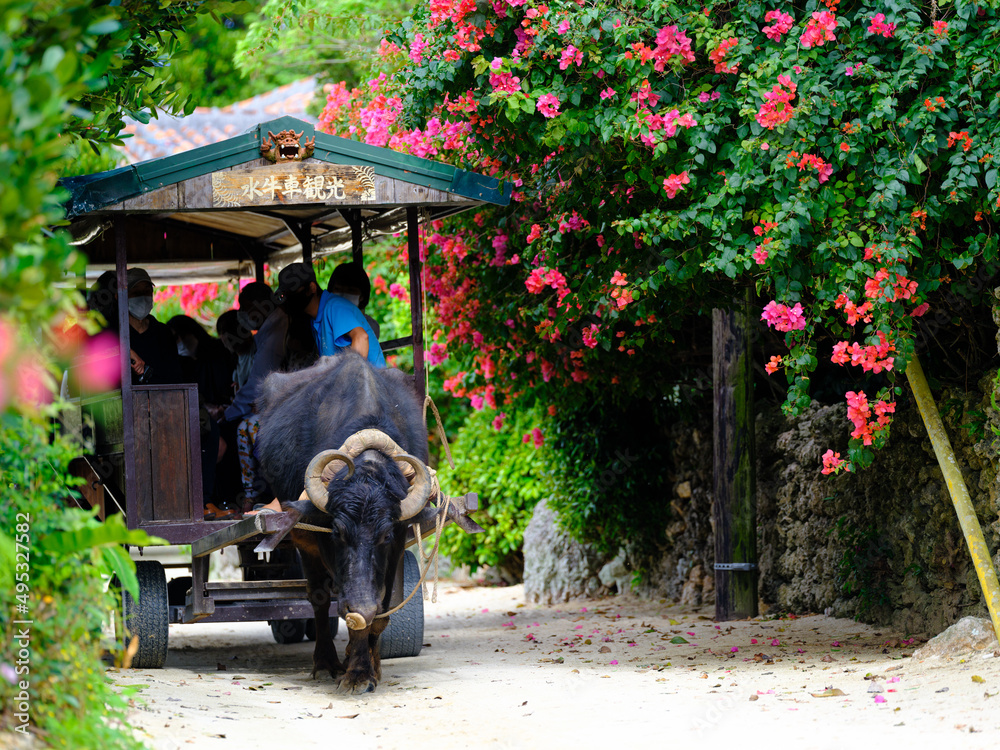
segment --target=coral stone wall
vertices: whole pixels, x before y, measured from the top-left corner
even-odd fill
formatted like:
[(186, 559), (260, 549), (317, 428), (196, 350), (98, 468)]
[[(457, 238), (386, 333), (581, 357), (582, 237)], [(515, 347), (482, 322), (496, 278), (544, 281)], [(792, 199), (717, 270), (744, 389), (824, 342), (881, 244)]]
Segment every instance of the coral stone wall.
[[(936, 633), (965, 615), (986, 615), (985, 603), (951, 500), (915, 404), (905, 391), (899, 399), (890, 444), (878, 454), (873, 466), (857, 474), (821, 475), (821, 454), (831, 447), (845, 455), (849, 428), (844, 405), (829, 406), (815, 403), (801, 416), (789, 419), (776, 407), (767, 407), (757, 417), (759, 590), (762, 608), (777, 611), (831, 613), (892, 626), (913, 633)], [(672, 496), (662, 501), (671, 503), (674, 518), (664, 531), (664, 552), (658, 559), (630, 562), (644, 571), (640, 595), (699, 604), (713, 601), (712, 446), (711, 422), (704, 416), (693, 424), (676, 425), (673, 431)], [(990, 406), (991, 379), (986, 378), (969, 395), (949, 390), (938, 395), (938, 403), (996, 565), (1000, 569), (1000, 498), (996, 469), (1000, 443), (990, 427), (1000, 421)]]
[[(986, 613), (981, 591), (948, 491), (914, 402), (901, 397), (889, 446), (879, 453), (872, 467), (855, 475), (824, 477), (817, 470), (823, 450), (846, 447), (846, 406), (814, 406), (794, 421), (771, 412), (758, 420), (758, 534), (761, 559), (761, 600), (786, 611), (831, 611), (840, 616), (857, 616), (912, 632), (938, 632), (965, 615)], [(977, 393), (944, 392), (937, 400), (990, 549), (995, 553), (1000, 546), (995, 437), (986, 418), (988, 399)], [(988, 390), (992, 384), (988, 379), (980, 385)], [(1000, 562), (1000, 555), (994, 554), (994, 565)]]

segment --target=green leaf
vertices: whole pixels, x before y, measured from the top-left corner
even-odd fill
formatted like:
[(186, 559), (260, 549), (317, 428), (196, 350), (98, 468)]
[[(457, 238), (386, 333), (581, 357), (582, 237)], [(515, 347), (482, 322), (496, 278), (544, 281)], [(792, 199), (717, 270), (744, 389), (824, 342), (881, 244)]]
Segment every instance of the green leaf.
[(114, 545), (101, 547), (100, 551), (103, 560), (108, 569), (116, 576), (120, 584), (134, 599), (139, 600), (140, 594), (135, 565), (123, 546)]
[(127, 544), (135, 546), (147, 546), (167, 543), (164, 540), (152, 537), (144, 531), (127, 529), (120, 513), (109, 517), (103, 524), (73, 530), (57, 532), (43, 537), (39, 540), (40, 547), (52, 555), (65, 556), (106, 545)]

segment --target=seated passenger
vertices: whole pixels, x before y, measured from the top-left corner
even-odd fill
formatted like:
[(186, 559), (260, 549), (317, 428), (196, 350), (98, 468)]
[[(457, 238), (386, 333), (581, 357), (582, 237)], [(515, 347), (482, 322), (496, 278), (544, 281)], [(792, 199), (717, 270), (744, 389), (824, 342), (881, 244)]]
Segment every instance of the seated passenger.
[(253, 333), (239, 324), (238, 310), (233, 309), (225, 312), (217, 319), (216, 330), (220, 341), (230, 353), (236, 357), (237, 361), (233, 375), (234, 393), (244, 386), (248, 379), (255, 349)]
[(116, 272), (108, 270), (101, 274), (91, 287), (87, 296), (88, 309), (101, 314), (104, 319), (104, 329), (118, 332), (118, 316), (117, 293)]
[(246, 285), (239, 296), (238, 320), (241, 331), (258, 330), (253, 337), (254, 353), (247, 379), (229, 406), (218, 412), (224, 436), (234, 431), (238, 450), (245, 508), (266, 492), (266, 486), (259, 477), (253, 452), (258, 427), (255, 403), (264, 380), (270, 373), (282, 369), (286, 356), (286, 338), (288, 331), (288, 318), (284, 311), (275, 304), (272, 289), (261, 281)]
[(371, 283), (367, 274), (361, 266), (354, 262), (345, 262), (336, 267), (328, 282), (327, 291), (336, 294), (340, 294), (357, 305), (377, 338), (380, 338), (380, 325), (369, 315), (365, 311), (371, 295)]
[(349, 291), (334, 293), (326, 290), (320, 291), (311, 264), (293, 263), (281, 270), (276, 298), (289, 314), (304, 312), (313, 322), (313, 333), (321, 356), (330, 356), (343, 349), (350, 348), (365, 357), (376, 366), (385, 368), (385, 360), (376, 336), (356, 304), (342, 294), (360, 294), (360, 290), (353, 287), (345, 287)]
[(127, 281), (131, 348), (142, 361), (141, 371), (133, 364), (133, 384), (174, 384), (182, 382), (181, 363), (173, 333), (151, 314), (153, 302), (153, 285), (148, 273), (143, 268), (128, 268)]
[(167, 322), (167, 326), (175, 335), (178, 354), (181, 359), (185, 382), (197, 382), (199, 389), (199, 398), (205, 405), (228, 404), (233, 399), (232, 376), (236, 363), (235, 358), (219, 340), (211, 336), (200, 323), (187, 315), (176, 315)]

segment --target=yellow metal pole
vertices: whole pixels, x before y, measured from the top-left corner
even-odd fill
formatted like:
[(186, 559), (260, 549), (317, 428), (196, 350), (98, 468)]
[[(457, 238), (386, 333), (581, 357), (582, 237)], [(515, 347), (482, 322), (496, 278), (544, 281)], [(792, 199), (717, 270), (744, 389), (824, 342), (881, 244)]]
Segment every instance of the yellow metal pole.
[(916, 354), (906, 368), (906, 374), (934, 449), (938, 461), (946, 480), (988, 607), (995, 633), (1000, 637), (1000, 586), (983, 533), (974, 509), (963, 477), (934, 400)]

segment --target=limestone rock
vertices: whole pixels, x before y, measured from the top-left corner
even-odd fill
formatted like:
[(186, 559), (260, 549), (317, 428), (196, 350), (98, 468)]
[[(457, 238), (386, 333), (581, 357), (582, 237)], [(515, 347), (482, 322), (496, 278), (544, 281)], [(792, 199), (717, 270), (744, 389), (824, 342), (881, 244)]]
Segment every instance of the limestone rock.
[(977, 652), (992, 652), (1000, 647), (990, 619), (968, 616), (963, 618), (930, 640), (914, 654), (914, 658), (961, 656)]
[(528, 602), (548, 604), (585, 596), (595, 596), (606, 592), (598, 575), (606, 561), (590, 547), (579, 543), (557, 528), (557, 515), (543, 499), (536, 505), (530, 522), (525, 530), (523, 543), (524, 565), (524, 585), (525, 597)]

